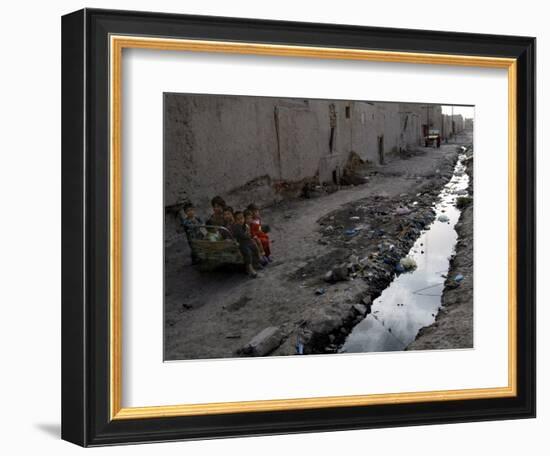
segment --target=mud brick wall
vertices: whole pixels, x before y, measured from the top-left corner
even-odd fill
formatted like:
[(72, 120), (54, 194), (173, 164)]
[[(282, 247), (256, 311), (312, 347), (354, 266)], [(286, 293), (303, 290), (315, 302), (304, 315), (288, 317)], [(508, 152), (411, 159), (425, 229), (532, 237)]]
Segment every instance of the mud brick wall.
[(271, 204), (282, 197), (276, 191), (281, 186), (311, 180), (320, 183), (337, 181), (352, 151), (375, 165), (380, 162), (380, 155), (398, 152), (401, 147), (421, 144), (421, 110), (419, 106), (393, 103), (299, 99), (214, 95), (176, 94), (166, 93), (164, 101), (165, 137), (165, 207), (172, 207), (190, 199), (202, 211), (208, 210), (209, 199), (216, 194), (238, 201), (253, 198), (260, 204)]

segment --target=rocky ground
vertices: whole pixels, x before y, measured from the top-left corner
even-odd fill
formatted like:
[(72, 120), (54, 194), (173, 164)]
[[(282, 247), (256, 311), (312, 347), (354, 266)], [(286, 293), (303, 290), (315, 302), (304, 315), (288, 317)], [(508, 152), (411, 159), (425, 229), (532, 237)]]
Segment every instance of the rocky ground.
[[(463, 206), (459, 221), (455, 226), (458, 237), (455, 254), (450, 262), (450, 266), (443, 293), (441, 309), (432, 325), (422, 328), (419, 332), (415, 341), (406, 348), (408, 350), (444, 349), (473, 348), (473, 199), (464, 198), (462, 202)], [(466, 171), (470, 177), (468, 193), (473, 197), (473, 160), (468, 160)], [(465, 278), (458, 283), (454, 280), (459, 274)]]
[[(223, 358), (237, 356), (287, 355), (299, 353), (324, 353), (336, 351), (348, 332), (369, 310), (370, 304), (393, 279), (396, 264), (408, 251), (420, 233), (435, 217), (431, 206), (442, 187), (450, 178), (457, 156), (457, 144), (448, 144), (439, 149), (420, 148), (393, 159), (384, 166), (358, 168), (355, 182), (365, 182), (360, 185), (343, 187), (334, 192), (312, 190), (303, 198), (285, 202), (262, 211), (262, 220), (270, 225), (275, 262), (262, 271), (258, 279), (250, 279), (239, 271), (225, 270), (203, 273), (190, 265), (187, 245), (184, 239), (167, 246), (165, 253), (165, 359)], [(451, 295), (447, 293), (446, 310), (451, 308)]]

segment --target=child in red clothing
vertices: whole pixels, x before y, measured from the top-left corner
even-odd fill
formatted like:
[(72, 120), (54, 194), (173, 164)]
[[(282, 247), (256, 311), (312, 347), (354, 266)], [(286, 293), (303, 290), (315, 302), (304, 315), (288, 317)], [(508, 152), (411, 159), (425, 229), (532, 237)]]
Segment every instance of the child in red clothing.
[(252, 203), (246, 208), (251, 214), (250, 224), (251, 235), (253, 238), (257, 238), (260, 242), (262, 246), (265, 256), (268, 261), (272, 261), (271, 256), (270, 242), (269, 235), (262, 230), (259, 207)]
[(244, 212), (245, 225), (248, 232), (251, 238), (256, 245), (258, 251), (260, 256), (260, 262), (264, 267), (268, 262), (263, 246), (260, 240), (257, 236), (252, 233), (252, 226), (253, 224), (252, 213), (250, 210), (246, 209)]

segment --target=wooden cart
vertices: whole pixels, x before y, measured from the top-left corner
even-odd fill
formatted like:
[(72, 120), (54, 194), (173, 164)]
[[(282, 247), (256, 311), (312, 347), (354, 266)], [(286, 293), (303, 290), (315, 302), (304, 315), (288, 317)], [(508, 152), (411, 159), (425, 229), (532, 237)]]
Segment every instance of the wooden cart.
[[(224, 227), (209, 225), (199, 225), (194, 227), (189, 239), (189, 243), (194, 255), (199, 261), (196, 266), (201, 270), (207, 271), (215, 269), (220, 266), (229, 264), (240, 265), (244, 265), (244, 261), (237, 242), (230, 231)], [(210, 240), (217, 237), (221, 240)]]

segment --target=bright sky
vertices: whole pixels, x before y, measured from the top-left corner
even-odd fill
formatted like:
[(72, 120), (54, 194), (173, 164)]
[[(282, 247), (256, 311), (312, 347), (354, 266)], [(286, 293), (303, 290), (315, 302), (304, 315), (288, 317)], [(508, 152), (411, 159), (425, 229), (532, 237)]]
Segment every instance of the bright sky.
[(442, 105), (442, 110), (443, 114), (447, 114), (449, 115), (453, 113), (454, 111), (454, 114), (461, 114), (465, 118), (473, 118), (474, 116), (474, 106), (458, 106)]

